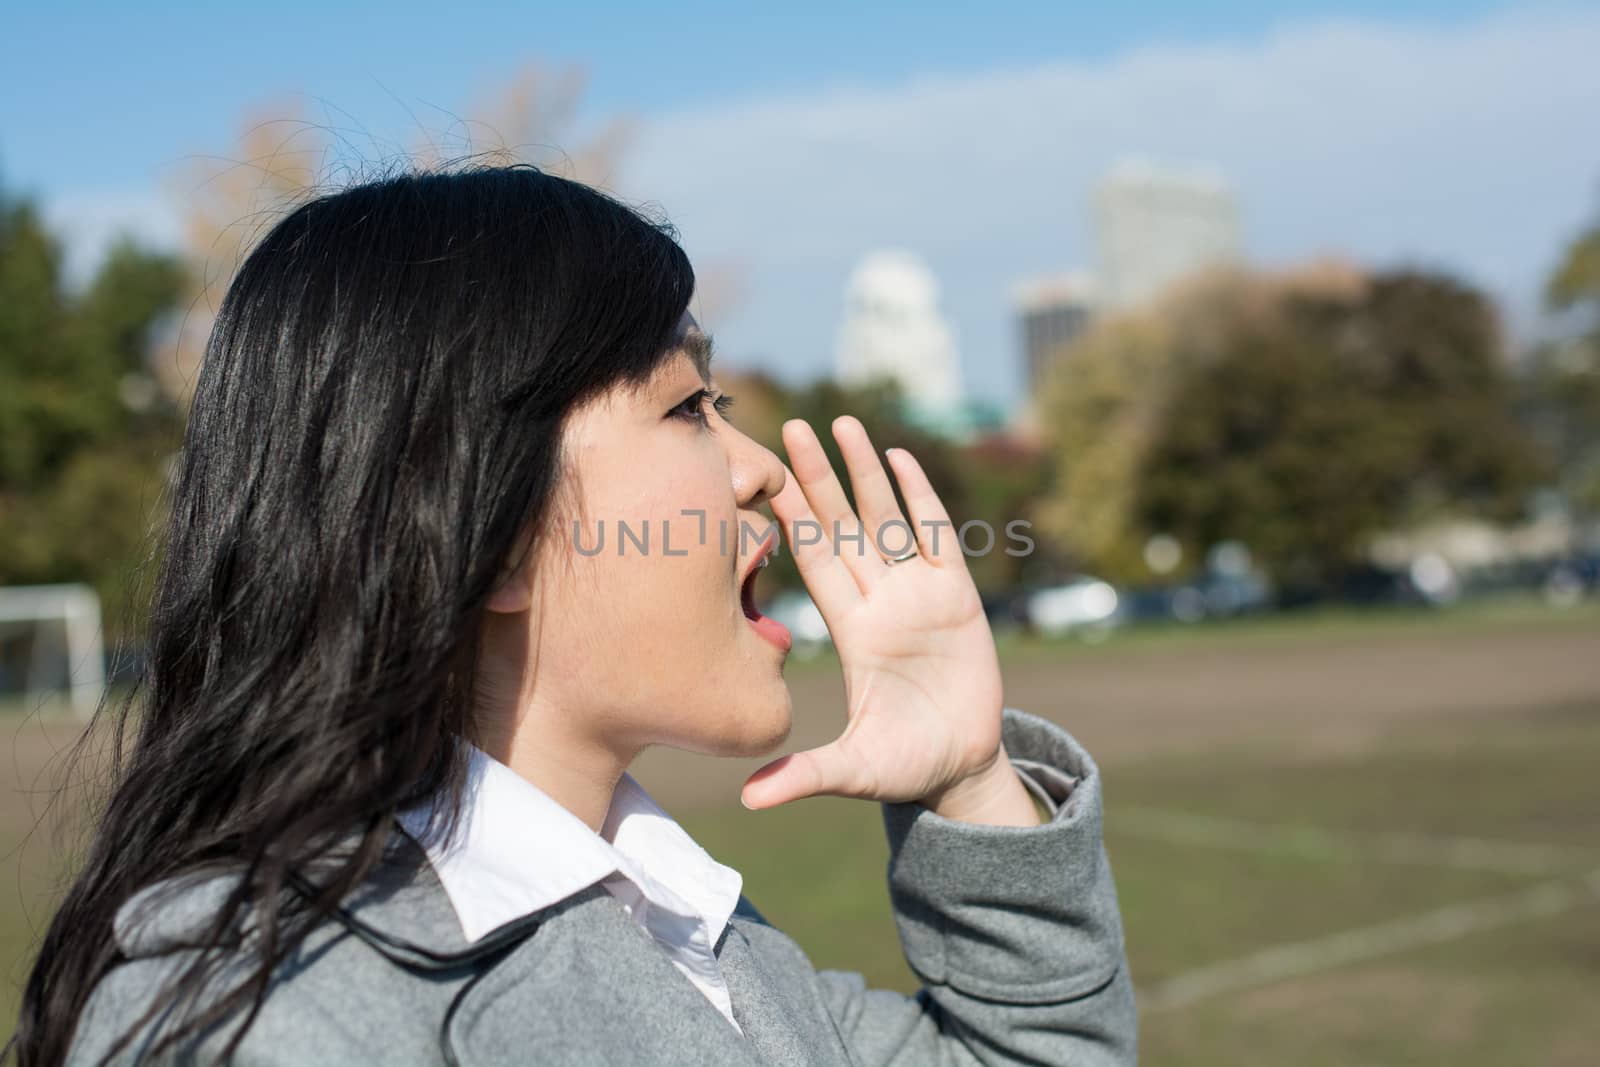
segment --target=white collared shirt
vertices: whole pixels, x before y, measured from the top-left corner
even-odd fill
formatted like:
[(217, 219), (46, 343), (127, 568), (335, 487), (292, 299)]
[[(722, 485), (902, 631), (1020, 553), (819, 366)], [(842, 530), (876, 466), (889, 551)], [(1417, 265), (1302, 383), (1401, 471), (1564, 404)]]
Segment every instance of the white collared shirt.
[(469, 768), (459, 827), (450, 842), (428, 842), (432, 805), (423, 804), (400, 814), (402, 827), (423, 845), (470, 943), (510, 921), (556, 903), (597, 882), (614, 895), (634, 919), (657, 940), (671, 961), (741, 1033), (714, 949), (742, 892), (742, 875), (715, 860), (626, 772), (619, 782), (600, 834), (539, 788), (474, 746), (469, 746)]

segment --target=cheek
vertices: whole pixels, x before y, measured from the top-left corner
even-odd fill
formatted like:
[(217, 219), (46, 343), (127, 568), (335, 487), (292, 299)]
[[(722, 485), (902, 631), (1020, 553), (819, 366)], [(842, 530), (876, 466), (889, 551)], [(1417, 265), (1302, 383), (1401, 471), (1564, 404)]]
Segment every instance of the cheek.
[(601, 521), (605, 524), (600, 552), (587, 556), (575, 553), (569, 520), (562, 547), (574, 556), (553, 616), (561, 632), (559, 657), (574, 700), (589, 701), (607, 709), (607, 722), (627, 734), (698, 749), (749, 748), (760, 752), (788, 729), (787, 692), (765, 646), (750, 632), (739, 603), (738, 562), (765, 530), (752, 530), (742, 544), (737, 501), (726, 463), (699, 442), (669, 440), (615, 451), (587, 469), (582, 546), (593, 554)]
[(735, 589), (738, 545), (734, 502), (725, 478), (720, 486), (710, 477), (680, 474), (670, 478), (636, 504), (637, 519), (649, 525), (649, 553), (640, 552), (632, 541), (623, 546), (627, 557), (618, 560), (621, 581), (650, 592), (653, 602), (644, 614), (654, 620), (664, 614), (683, 618), (683, 622), (668, 629), (686, 643), (696, 638), (688, 619), (704, 619), (707, 612), (726, 613)]
[[(608, 534), (620, 535), (624, 523), (633, 534), (624, 544), (625, 559), (619, 561), (635, 572), (634, 578), (669, 584), (704, 579), (720, 569), (732, 574), (739, 549), (736, 502), (727, 471), (696, 457), (681, 457), (675, 462), (664, 457), (660, 463), (625, 476), (620, 473), (610, 484), (622, 491), (608, 492), (602, 513), (608, 516)], [(648, 529), (648, 551), (639, 549)], [(610, 550), (615, 554), (615, 536)]]
[(656, 478), (640, 477), (638, 470), (627, 483), (619, 475), (606, 484), (613, 487), (627, 486), (632, 492), (609, 492), (589, 502), (590, 521), (584, 527), (586, 549), (592, 551), (600, 536), (598, 523), (605, 522), (601, 552), (579, 560), (579, 586), (592, 588), (592, 610), (600, 614), (599, 626), (639, 655), (657, 656), (662, 670), (670, 672), (676, 662), (696, 659), (697, 649), (714, 650), (726, 641), (728, 625), (716, 626), (715, 621), (734, 614), (737, 604), (738, 526), (735, 502), (725, 474), (719, 483), (711, 474), (678, 471)]

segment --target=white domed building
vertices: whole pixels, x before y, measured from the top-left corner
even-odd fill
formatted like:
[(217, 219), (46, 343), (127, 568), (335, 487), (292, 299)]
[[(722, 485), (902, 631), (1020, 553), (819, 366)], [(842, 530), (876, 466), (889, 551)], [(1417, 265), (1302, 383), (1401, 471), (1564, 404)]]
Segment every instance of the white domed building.
[(839, 383), (856, 387), (884, 377), (898, 382), (909, 405), (926, 416), (949, 412), (961, 406), (962, 394), (959, 365), (952, 334), (940, 310), (938, 283), (922, 259), (907, 251), (887, 250), (870, 253), (859, 262), (846, 285), (844, 316), (837, 342), (836, 372)]

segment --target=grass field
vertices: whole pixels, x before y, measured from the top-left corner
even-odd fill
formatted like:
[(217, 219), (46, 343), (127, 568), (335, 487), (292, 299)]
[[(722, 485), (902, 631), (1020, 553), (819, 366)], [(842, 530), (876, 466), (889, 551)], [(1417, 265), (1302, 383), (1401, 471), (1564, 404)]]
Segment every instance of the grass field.
[[(1008, 703), (1065, 724), (1098, 758), (1106, 782), (1108, 847), (1116, 874), (1140, 1004), (1144, 1064), (1592, 1064), (1600, 1061), (1600, 1015), (1591, 1008), (1600, 965), (1600, 604), (1556, 612), (1528, 602), (1502, 602), (1441, 613), (1343, 613), (1114, 636), (1099, 646), (1002, 638)], [(714, 855), (744, 872), (747, 894), (823, 966), (861, 970), (874, 985), (915, 989), (896, 940), (883, 883), (886, 850), (877, 806), (823, 798), (750, 814), (737, 805), (738, 784), (760, 761), (712, 762), (672, 751), (651, 751), (634, 771)], [(21, 795), (71, 733), (64, 725), (0, 716), (11, 758), (0, 763), (0, 1020), (5, 1034), (32, 929), (43, 917), (50, 842), (36, 839), (18, 851), (42, 797)], [(823, 742), (842, 726), (837, 668), (827, 657), (790, 667), (797, 717), (791, 748)]]

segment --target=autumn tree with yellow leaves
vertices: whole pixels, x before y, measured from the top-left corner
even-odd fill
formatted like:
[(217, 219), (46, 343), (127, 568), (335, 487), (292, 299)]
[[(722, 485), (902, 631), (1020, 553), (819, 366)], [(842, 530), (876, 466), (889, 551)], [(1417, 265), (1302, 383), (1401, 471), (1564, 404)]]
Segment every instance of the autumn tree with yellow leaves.
[(552, 69), (529, 63), (508, 80), (480, 96), (463, 115), (439, 131), (421, 131), (412, 145), (371, 158), (354, 142), (361, 136), (335, 124), (312, 122), (299, 99), (284, 99), (252, 109), (242, 120), (236, 148), (225, 155), (196, 157), (169, 186), (182, 216), (184, 256), (191, 278), (176, 337), (158, 351), (153, 368), (168, 393), (185, 404), (191, 393), (216, 311), (236, 269), (255, 242), (289, 209), (320, 190), (396, 166), (436, 169), (460, 160), (491, 165), (530, 163), (548, 171), (603, 188), (613, 188), (636, 126), (630, 118), (614, 118), (593, 129), (580, 129), (579, 112), (588, 77), (581, 68)]

